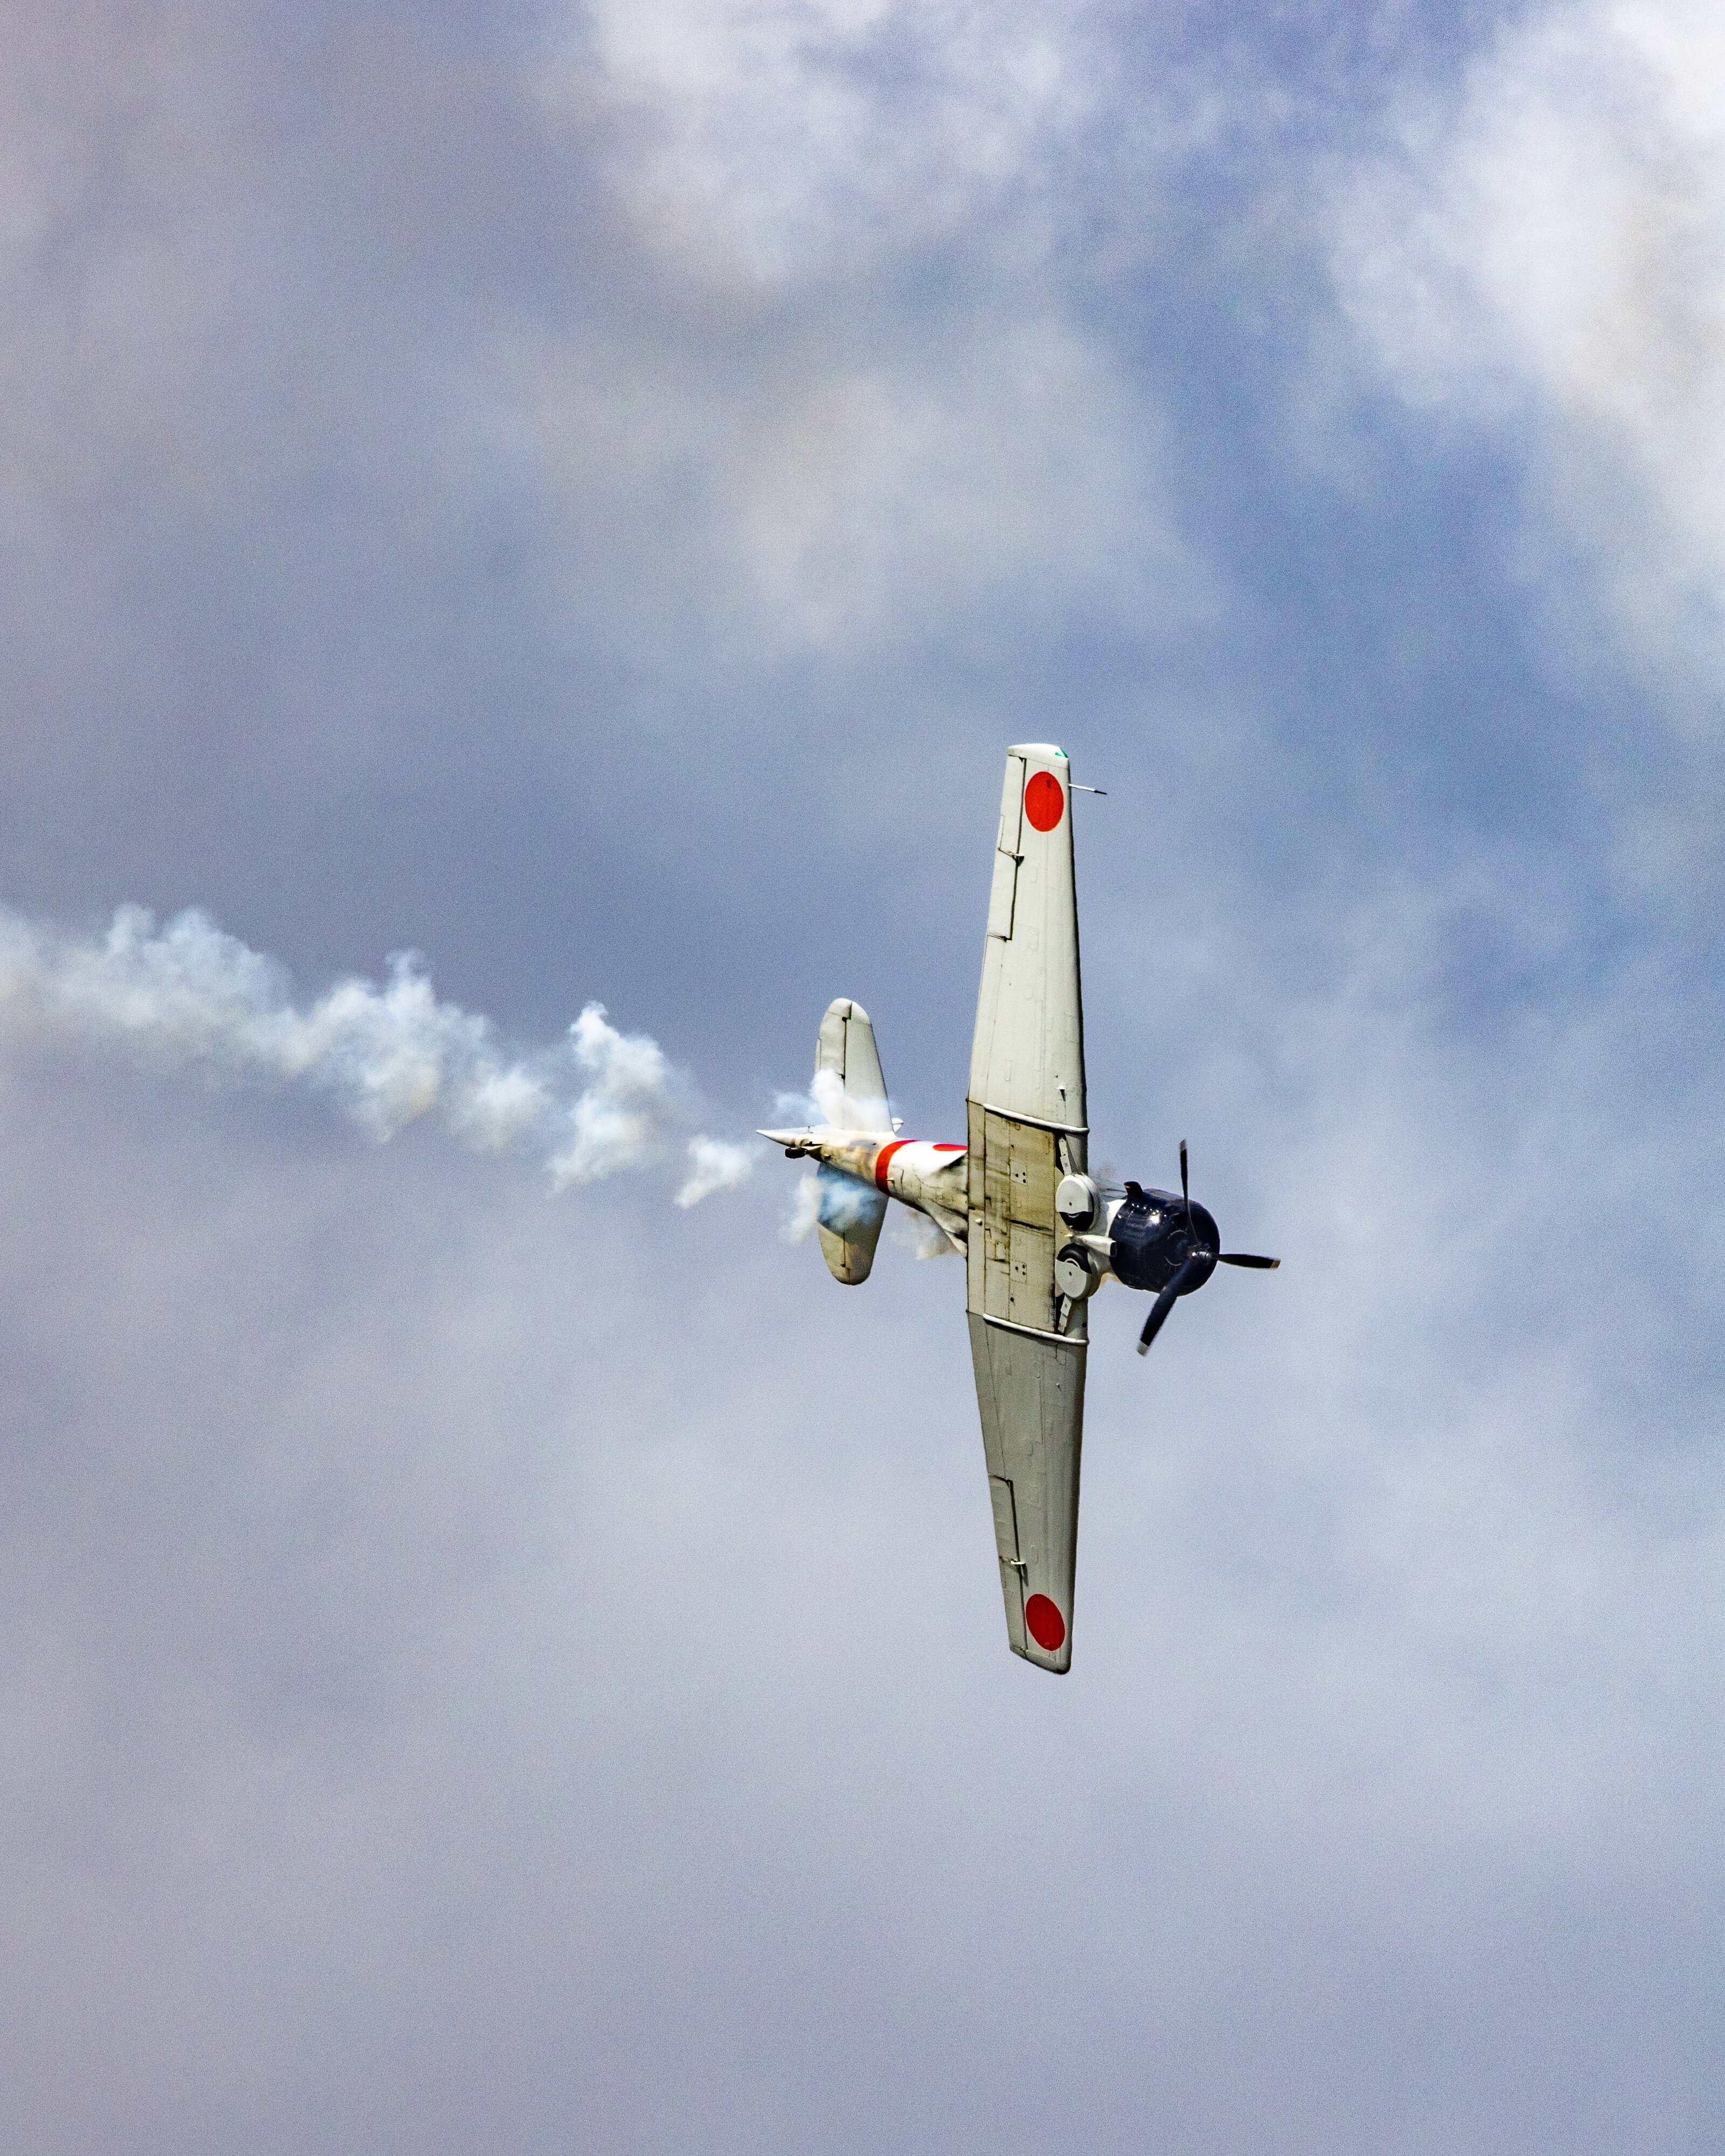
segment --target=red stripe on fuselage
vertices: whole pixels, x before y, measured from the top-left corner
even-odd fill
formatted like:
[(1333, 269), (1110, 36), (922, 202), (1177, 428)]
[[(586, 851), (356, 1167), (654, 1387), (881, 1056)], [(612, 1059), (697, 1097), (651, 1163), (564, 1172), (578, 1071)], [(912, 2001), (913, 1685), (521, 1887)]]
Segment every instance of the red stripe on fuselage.
[(905, 1144), (911, 1142), (899, 1140), (884, 1146), (877, 1155), (875, 1165), (875, 1179), (879, 1188), (884, 1192), (888, 1191), (888, 1167), (892, 1158)]

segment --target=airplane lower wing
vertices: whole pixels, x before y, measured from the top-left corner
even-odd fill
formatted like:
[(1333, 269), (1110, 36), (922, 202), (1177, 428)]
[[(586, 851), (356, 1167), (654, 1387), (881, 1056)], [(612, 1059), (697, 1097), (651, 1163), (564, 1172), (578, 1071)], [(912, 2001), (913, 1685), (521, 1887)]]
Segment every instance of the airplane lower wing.
[(1054, 1276), (1060, 1234), (1054, 1194), (1061, 1176), (1086, 1172), (1088, 1140), (1068, 759), (1060, 749), (1034, 745), (1009, 751), (969, 1086), (968, 1309), (1012, 1650), (1055, 1672), (1069, 1668), (1087, 1332), (1085, 1303), (1060, 1295)]
[(1014, 1652), (1057, 1674), (1070, 1668), (1086, 1342), (1016, 1331), (973, 1312), (968, 1318), (1009, 1644)]

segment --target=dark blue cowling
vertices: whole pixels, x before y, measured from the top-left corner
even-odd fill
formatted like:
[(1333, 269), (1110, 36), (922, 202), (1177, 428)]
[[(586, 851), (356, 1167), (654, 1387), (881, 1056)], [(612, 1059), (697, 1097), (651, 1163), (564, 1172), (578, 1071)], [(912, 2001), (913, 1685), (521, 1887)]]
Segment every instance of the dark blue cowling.
[(1127, 1286), (1158, 1294), (1168, 1286), (1195, 1250), (1199, 1255), (1182, 1293), (1203, 1285), (1214, 1270), (1220, 1239), (1215, 1221), (1204, 1207), (1194, 1202), (1189, 1209), (1181, 1195), (1127, 1185), (1128, 1197), (1115, 1214), (1111, 1227), (1110, 1260), (1114, 1274)]

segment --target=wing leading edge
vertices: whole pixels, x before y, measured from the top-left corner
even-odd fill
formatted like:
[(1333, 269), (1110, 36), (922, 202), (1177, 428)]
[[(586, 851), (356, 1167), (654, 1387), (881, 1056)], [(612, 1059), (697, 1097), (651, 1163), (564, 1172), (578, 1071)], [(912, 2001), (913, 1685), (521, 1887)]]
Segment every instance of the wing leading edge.
[(1036, 744), (1008, 751), (969, 1086), (968, 1312), (1010, 1645), (1014, 1652), (1053, 1672), (1070, 1668), (1086, 1341), (1086, 1305), (1061, 1297), (1053, 1279), (1058, 1226), (1053, 1197), (1060, 1176), (1086, 1170), (1087, 1131), (1069, 761), (1058, 748)]

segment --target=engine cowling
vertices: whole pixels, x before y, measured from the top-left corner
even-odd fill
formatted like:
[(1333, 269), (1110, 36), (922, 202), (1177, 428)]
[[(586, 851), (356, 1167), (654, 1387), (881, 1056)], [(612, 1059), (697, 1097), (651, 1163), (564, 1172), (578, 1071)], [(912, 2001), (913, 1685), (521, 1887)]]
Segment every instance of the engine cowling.
[(1195, 1203), (1189, 1207), (1179, 1194), (1132, 1187), (1110, 1223), (1110, 1262), (1116, 1276), (1128, 1287), (1158, 1294), (1169, 1284), (1194, 1250), (1210, 1254), (1191, 1274), (1186, 1291), (1202, 1285), (1214, 1269), (1219, 1238), (1216, 1224), (1205, 1208)]

